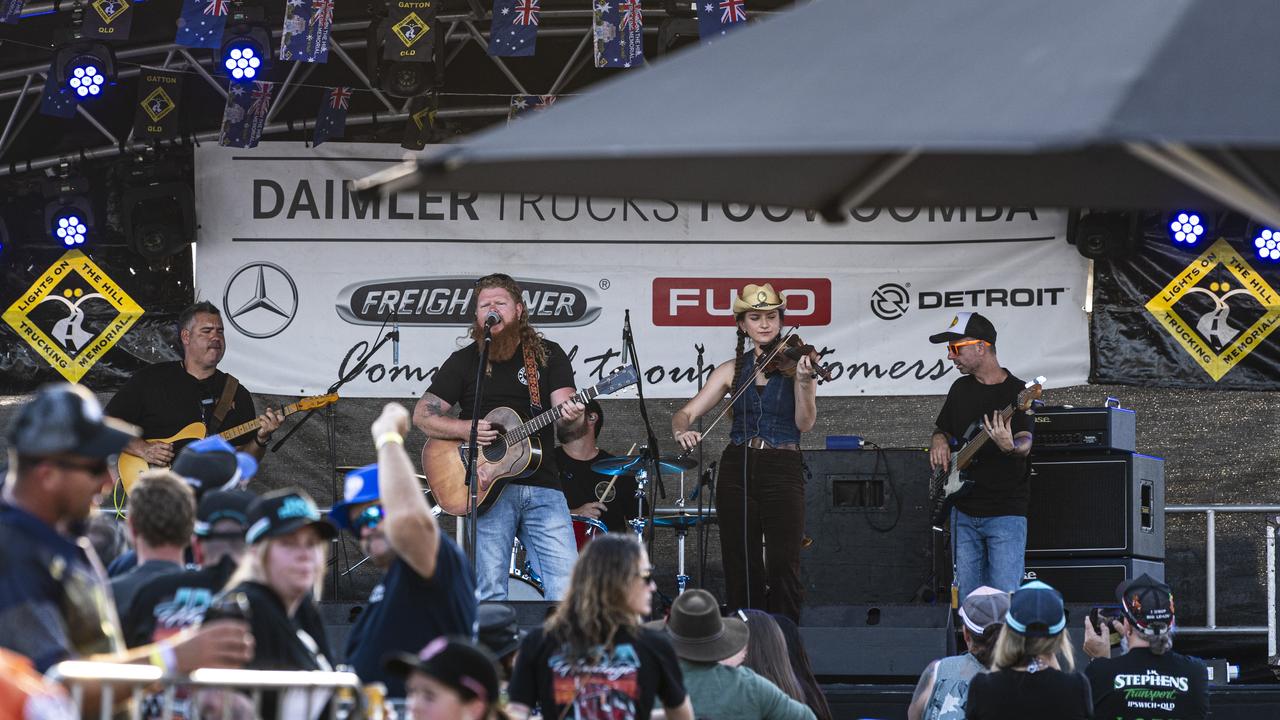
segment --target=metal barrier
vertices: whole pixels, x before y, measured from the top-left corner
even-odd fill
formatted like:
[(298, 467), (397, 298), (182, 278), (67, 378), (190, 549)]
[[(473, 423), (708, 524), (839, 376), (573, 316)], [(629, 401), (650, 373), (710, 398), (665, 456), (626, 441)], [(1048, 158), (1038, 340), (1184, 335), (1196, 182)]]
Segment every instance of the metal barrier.
[(1165, 508), (1166, 514), (1189, 514), (1204, 513), (1206, 517), (1206, 625), (1201, 627), (1177, 626), (1180, 634), (1235, 634), (1266, 635), (1274, 639), (1276, 632), (1275, 603), (1276, 584), (1274, 554), (1274, 538), (1269, 527), (1267, 551), (1268, 557), (1267, 570), (1268, 626), (1218, 626), (1216, 608), (1216, 516), (1220, 513), (1240, 513), (1259, 514), (1280, 513), (1280, 505), (1170, 505)]
[[(170, 720), (173, 716), (175, 693), (179, 687), (203, 690), (248, 691), (256, 718), (260, 715), (263, 691), (279, 691), (276, 700), (276, 718), (315, 718), (328, 702), (328, 717), (332, 720), (362, 720), (365, 716), (365, 700), (359, 678), (350, 672), (298, 671), (269, 671), (203, 668), (195, 670), (186, 676), (166, 675), (158, 666), (84, 661), (66, 661), (53, 666), (46, 674), (47, 678), (68, 687), (78, 715), (83, 717), (86, 686), (101, 686), (98, 716), (103, 720), (110, 720), (121, 711), (115, 707), (120, 685), (128, 688), (130, 718), (140, 718), (142, 702), (147, 696), (161, 694), (164, 700), (163, 719)], [(305, 710), (301, 715), (284, 711), (288, 691), (300, 691), (304, 698), (302, 704)], [(192, 720), (200, 720), (200, 710), (193, 701), (188, 717)], [(233, 718), (229, 703), (217, 717)]]

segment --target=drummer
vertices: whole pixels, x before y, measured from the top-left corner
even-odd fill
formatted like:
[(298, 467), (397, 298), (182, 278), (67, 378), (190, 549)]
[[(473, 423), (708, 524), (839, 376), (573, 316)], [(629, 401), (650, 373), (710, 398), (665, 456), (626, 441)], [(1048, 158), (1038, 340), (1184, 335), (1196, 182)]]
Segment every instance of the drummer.
[(560, 438), (562, 444), (556, 448), (556, 460), (566, 501), (573, 516), (589, 518), (602, 522), (609, 532), (634, 532), (628, 521), (637, 516), (636, 481), (633, 475), (620, 475), (603, 501), (597, 496), (597, 489), (604, 490), (613, 477), (594, 471), (591, 464), (615, 456), (597, 446), (597, 441), (604, 424), (604, 414), (597, 400), (586, 402), (585, 421), (580, 427), (578, 436), (570, 437), (562, 431)]

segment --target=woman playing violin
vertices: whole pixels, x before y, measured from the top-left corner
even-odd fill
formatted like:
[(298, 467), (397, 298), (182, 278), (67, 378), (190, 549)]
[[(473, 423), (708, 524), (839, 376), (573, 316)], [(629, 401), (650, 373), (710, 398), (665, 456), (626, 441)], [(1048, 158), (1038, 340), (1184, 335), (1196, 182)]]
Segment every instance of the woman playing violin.
[[(782, 363), (767, 362), (782, 332), (786, 300), (769, 285), (748, 284), (732, 305), (737, 324), (736, 359), (718, 365), (701, 391), (671, 418), (675, 438), (687, 451), (702, 441), (701, 433), (689, 429), (694, 421), (714, 408), (727, 395), (732, 398), (731, 441), (722, 452), (716, 502), (729, 609), (756, 608), (784, 614), (798, 622), (802, 595), (799, 555), (803, 539), (805, 489), (802, 457), (799, 448), (800, 434), (812, 429), (816, 420), (816, 353), (805, 353)], [(744, 352), (748, 338), (754, 347)]]

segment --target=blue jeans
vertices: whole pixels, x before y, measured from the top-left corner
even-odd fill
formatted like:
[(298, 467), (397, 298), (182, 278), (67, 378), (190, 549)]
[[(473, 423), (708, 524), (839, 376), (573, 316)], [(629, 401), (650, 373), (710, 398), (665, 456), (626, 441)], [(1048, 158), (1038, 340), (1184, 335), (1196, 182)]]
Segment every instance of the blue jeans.
[(952, 519), (957, 582), (961, 599), (979, 586), (985, 585), (1011, 593), (1019, 587), (1023, 576), (1027, 526), (1026, 517), (1009, 515), (986, 517), (970, 516), (956, 509)]
[(577, 558), (576, 544), (565, 497), (560, 490), (509, 483), (489, 510), (480, 516), (477, 525), (477, 591), (480, 600), (505, 600), (508, 592), (509, 567), (514, 537), (518, 537), (531, 557), (536, 557), (536, 569), (541, 576), (545, 599), (560, 600), (566, 591), (573, 566)]

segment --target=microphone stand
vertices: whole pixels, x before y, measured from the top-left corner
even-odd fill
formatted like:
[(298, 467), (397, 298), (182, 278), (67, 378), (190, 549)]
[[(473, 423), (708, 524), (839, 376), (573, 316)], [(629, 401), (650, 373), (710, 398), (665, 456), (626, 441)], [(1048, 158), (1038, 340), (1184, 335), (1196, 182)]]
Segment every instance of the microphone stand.
[(483, 339), (480, 345), (480, 353), (475, 382), (475, 390), (469, 434), (466, 467), (466, 475), (468, 488), (467, 531), (472, 573), (473, 577), (478, 579), (477, 523), (479, 514), (477, 501), (478, 487), (478, 423), (482, 418), (480, 412), (482, 405), (483, 392), (490, 347), (492, 340), (492, 327), (486, 320)]
[(643, 388), (643, 372), (639, 370), (642, 366), (636, 350), (628, 309), (625, 311), (623, 337), (625, 351), (637, 367), (637, 392), (640, 403), (639, 407), (642, 420), (646, 430), (647, 442), (644, 452), (645, 465), (649, 467), (650, 476), (655, 479), (655, 487), (650, 490), (646, 526), (648, 536), (646, 540), (648, 552), (652, 555), (655, 531), (654, 522), (656, 504), (655, 493), (663, 499), (667, 498), (662, 480), (658, 440), (648, 413)]

